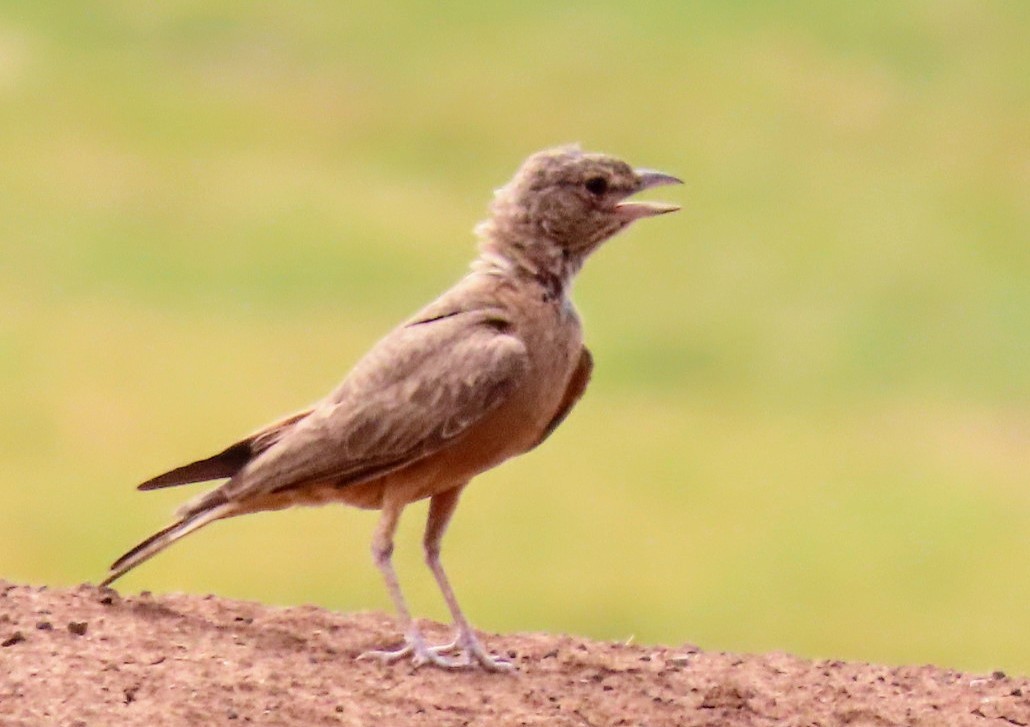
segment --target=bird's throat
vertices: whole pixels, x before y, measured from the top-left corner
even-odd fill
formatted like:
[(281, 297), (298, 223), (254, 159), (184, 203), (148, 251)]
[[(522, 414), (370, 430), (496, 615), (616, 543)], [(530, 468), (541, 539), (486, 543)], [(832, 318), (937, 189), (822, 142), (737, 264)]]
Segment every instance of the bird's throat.
[(563, 297), (570, 286), (572, 280), (581, 267), (583, 261), (581, 256), (563, 250), (551, 241), (543, 241), (522, 239), (514, 240), (499, 240), (492, 236), (483, 235), (481, 239), (479, 256), (472, 264), (473, 271), (514, 279), (529, 279), (538, 283), (544, 290), (548, 299), (557, 300)]

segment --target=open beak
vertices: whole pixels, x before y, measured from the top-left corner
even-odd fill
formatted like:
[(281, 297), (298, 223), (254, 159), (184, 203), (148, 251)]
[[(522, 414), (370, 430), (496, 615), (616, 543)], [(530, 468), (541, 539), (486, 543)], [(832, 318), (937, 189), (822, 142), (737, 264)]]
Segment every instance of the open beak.
[[(643, 201), (623, 201), (616, 204), (615, 209), (619, 215), (631, 220), (673, 212), (681, 208), (677, 205), (659, 202)], [(648, 169), (636, 169), (635, 173), (638, 180), (638, 186), (635, 193), (654, 187), (675, 184), (683, 184), (681, 179), (665, 173)]]

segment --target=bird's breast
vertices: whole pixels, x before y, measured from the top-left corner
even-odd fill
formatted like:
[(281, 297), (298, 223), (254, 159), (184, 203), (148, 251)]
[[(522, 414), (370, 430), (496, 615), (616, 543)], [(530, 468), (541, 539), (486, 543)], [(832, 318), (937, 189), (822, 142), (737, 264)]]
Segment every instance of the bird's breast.
[(570, 379), (578, 364), (583, 344), (582, 331), (578, 315), (570, 302), (564, 297), (558, 301), (538, 304), (537, 309), (517, 326), (517, 334), (525, 344), (530, 362), (530, 374), (518, 402), (526, 407), (524, 416), (533, 421), (534, 436), (530, 446), (543, 431), (551, 420), (561, 402)]

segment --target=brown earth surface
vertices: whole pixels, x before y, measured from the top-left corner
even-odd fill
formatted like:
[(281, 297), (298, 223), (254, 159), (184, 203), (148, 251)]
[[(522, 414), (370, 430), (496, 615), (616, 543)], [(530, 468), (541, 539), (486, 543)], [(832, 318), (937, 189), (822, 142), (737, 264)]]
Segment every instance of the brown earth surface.
[[(397, 621), (380, 613), (341, 614), (314, 607), (270, 608), (261, 604), (187, 595), (121, 597), (114, 590), (84, 586), (69, 590), (27, 587), (0, 581), (0, 725), (347, 725), (566, 725), (580, 727), (616, 725), (738, 726), (751, 725), (886, 727), (895, 725), (1004, 727), (1030, 724), (1030, 681), (1000, 674), (974, 675), (932, 667), (892, 667), (834, 661), (809, 661), (784, 654), (742, 655), (703, 651), (691, 646), (647, 647), (544, 634), (485, 635), (487, 646), (508, 655), (519, 666), (516, 675), (451, 670), (354, 660), (359, 652), (397, 642)], [(425, 623), (428, 636), (442, 640), (448, 633), (442, 625)]]

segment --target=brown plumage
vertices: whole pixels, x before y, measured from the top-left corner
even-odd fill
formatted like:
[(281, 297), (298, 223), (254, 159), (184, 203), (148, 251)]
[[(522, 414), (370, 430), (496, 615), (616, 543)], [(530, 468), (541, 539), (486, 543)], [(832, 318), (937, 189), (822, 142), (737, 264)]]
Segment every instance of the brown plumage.
[[(559, 425), (584, 392), (593, 364), (583, 343), (580, 322), (567, 294), (572, 279), (587, 257), (602, 242), (637, 219), (679, 209), (662, 203), (626, 201), (629, 196), (648, 187), (680, 182), (671, 175), (636, 169), (614, 158), (564, 147), (531, 155), (510, 182), (496, 193), (489, 218), (476, 228), (482, 245), (470, 273), (435, 301), (386, 336), (363, 357), (336, 390), (318, 404), (272, 424), (211, 457), (171, 470), (138, 486), (147, 490), (228, 477), (224, 484), (187, 502), (177, 513), (179, 520), (136, 546), (113, 564), (105, 586), (184, 536), (216, 520), (258, 511), (335, 502), (383, 510), (371, 550), (406, 629), (404, 648), (368, 654), (389, 661), (408, 655), (417, 663), (507, 669), (511, 665), (486, 653), (462, 613), (439, 561), (440, 540), (464, 486), (474, 476), (541, 443)], [(453, 645), (428, 647), (409, 614), (390, 561), (398, 518), (406, 504), (431, 497), (424, 543), (428, 563), (450, 608), (457, 632)]]

